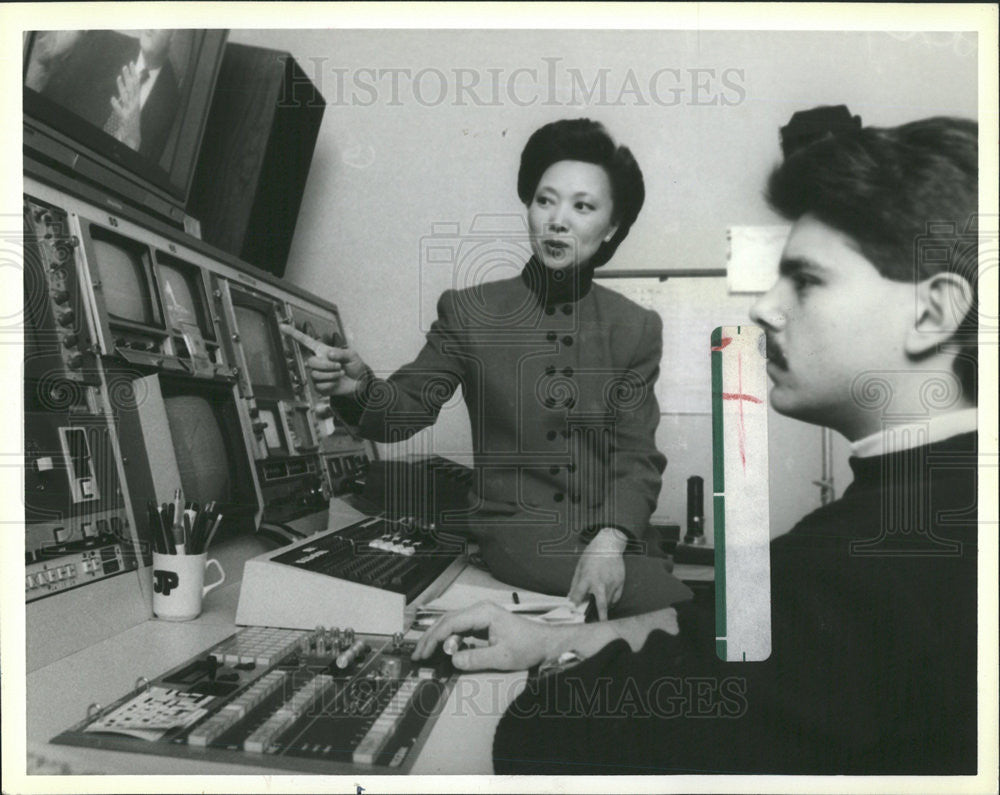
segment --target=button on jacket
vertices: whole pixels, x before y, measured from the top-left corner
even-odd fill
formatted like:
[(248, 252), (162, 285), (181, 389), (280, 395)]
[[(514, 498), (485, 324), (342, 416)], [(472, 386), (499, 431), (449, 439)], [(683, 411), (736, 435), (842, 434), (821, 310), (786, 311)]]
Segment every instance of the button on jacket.
[[(518, 580), (523, 587), (568, 588), (577, 556), (596, 531), (608, 526), (619, 528), (638, 541), (644, 537), (657, 500), (666, 458), (655, 449), (654, 437), (660, 414), (654, 391), (662, 349), (662, 322), (657, 314), (592, 281), (592, 270), (580, 273), (549, 271), (532, 259), (519, 276), (442, 294), (425, 345), (415, 360), (385, 379), (371, 375), (361, 380), (359, 434), (374, 441), (397, 442), (434, 423), (442, 407), (460, 387), (470, 416), (476, 476), (464, 525), (483, 545), (484, 556), (496, 575)], [(518, 575), (519, 566), (536, 572), (526, 579)], [(527, 561), (533, 551), (540, 560)]]

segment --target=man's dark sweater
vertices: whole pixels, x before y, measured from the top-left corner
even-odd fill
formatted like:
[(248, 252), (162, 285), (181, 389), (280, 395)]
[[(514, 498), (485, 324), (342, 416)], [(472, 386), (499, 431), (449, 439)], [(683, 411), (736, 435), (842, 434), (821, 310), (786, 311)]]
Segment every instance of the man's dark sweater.
[(855, 478), (838, 501), (814, 511), (771, 545), (772, 587), (772, 655), (765, 663), (723, 663), (715, 657), (714, 613), (707, 606), (688, 604), (679, 608), (679, 636), (653, 631), (638, 654), (617, 640), (577, 667), (528, 686), (500, 722), (493, 746), (496, 773), (742, 773), (943, 774), (976, 772), (977, 535), (976, 435), (964, 434), (936, 444), (872, 458), (850, 459)]

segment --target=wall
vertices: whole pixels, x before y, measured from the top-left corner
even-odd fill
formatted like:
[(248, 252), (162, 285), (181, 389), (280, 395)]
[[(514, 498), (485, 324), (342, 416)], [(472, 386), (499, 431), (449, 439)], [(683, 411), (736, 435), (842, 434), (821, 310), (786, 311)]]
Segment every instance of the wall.
[[(420, 244), (438, 222), (454, 223), (464, 232), (478, 214), (521, 214), (515, 188), (519, 152), (533, 129), (555, 118), (586, 116), (600, 120), (633, 151), (646, 176), (647, 200), (640, 218), (608, 269), (720, 267), (725, 263), (727, 226), (776, 222), (760, 195), (767, 172), (780, 156), (777, 131), (794, 111), (820, 104), (846, 104), (868, 124), (889, 125), (935, 114), (976, 116), (976, 38), (963, 34), (732, 32), (232, 30), (231, 41), (289, 51), (320, 86), (328, 102), (286, 273), (290, 280), (338, 303), (359, 353), (377, 370), (392, 370), (417, 354), (439, 294), (456, 276), (421, 263)], [(706, 419), (667, 413), (658, 436), (671, 461), (657, 517), (677, 521), (684, 517), (683, 482), (705, 464)], [(784, 497), (772, 518), (772, 533), (781, 532), (815, 500), (814, 473), (791, 464), (790, 451), (818, 443), (819, 430), (787, 421), (772, 443), (772, 483), (798, 479), (800, 496)], [(466, 410), (457, 396), (416, 446), (461, 459), (470, 449)], [(686, 293), (687, 311), (713, 317), (727, 298), (722, 280), (702, 279)], [(460, 263), (458, 282), (506, 277), (520, 270), (518, 258), (498, 248), (495, 262)], [(689, 366), (703, 352), (672, 347), (667, 339), (663, 377)], [(478, 80), (471, 92), (457, 92), (456, 80), (469, 85)], [(841, 466), (839, 489), (850, 479)]]

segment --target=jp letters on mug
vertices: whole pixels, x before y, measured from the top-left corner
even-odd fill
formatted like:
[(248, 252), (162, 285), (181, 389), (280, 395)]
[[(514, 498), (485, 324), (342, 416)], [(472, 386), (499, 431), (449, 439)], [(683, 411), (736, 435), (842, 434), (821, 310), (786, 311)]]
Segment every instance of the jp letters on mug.
[(179, 582), (179, 576), (175, 571), (154, 570), (153, 574), (154, 580), (154, 592), (165, 596), (169, 596), (172, 590), (178, 586)]

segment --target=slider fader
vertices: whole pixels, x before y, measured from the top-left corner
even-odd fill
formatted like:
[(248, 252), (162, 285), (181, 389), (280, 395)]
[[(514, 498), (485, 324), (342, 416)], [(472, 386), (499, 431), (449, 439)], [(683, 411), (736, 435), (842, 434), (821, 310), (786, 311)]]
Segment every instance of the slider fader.
[(417, 664), (409, 659), (415, 645), (398, 634), (392, 637), (356, 634), (352, 628), (319, 628), (309, 631), (249, 626), (52, 739), (58, 743), (318, 773), (345, 772), (359, 768), (407, 773), (455, 681), (449, 661)]

